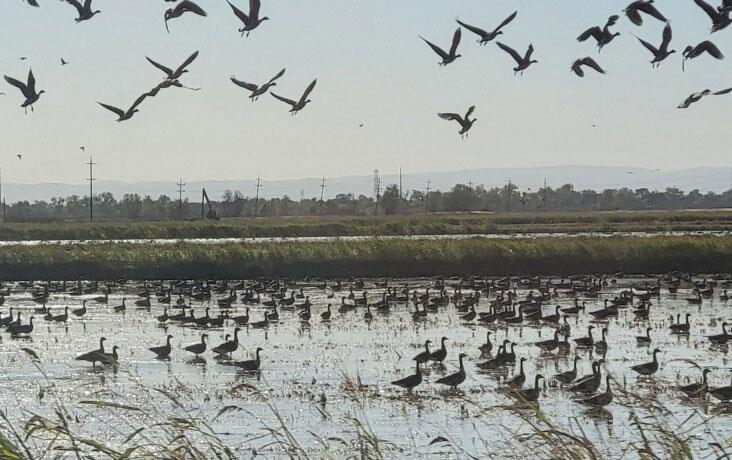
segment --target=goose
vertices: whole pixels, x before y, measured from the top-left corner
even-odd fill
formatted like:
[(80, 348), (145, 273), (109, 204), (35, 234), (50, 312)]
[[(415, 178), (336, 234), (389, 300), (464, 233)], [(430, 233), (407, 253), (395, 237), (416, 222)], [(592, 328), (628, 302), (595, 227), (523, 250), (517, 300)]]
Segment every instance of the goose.
[(112, 349), (112, 353), (99, 353), (99, 358), (100, 364), (107, 365), (112, 365), (116, 366), (119, 361), (119, 357), (117, 351), (119, 348), (116, 344)]
[(569, 336), (571, 331), (571, 327), (568, 322), (567, 320), (567, 316), (565, 314), (562, 319), (563, 321), (561, 325), (559, 326), (558, 330), (561, 334), (565, 336), (565, 338)]
[(647, 328), (646, 329), (646, 335), (644, 336), (636, 336), (636, 341), (638, 345), (648, 345), (652, 342), (650, 335), (651, 328), (649, 327)]
[(715, 8), (703, 0), (694, 0), (695, 3), (708, 15), (712, 22), (712, 33), (722, 30), (729, 26), (732, 22), (732, 18), (730, 18), (730, 11), (729, 7), (723, 8)]
[[(512, 342), (511, 341), (510, 346), (511, 346), (510, 351), (504, 351), (503, 358), (504, 362), (510, 364), (515, 363), (516, 357), (516, 355), (514, 349), (516, 343)], [(504, 350), (508, 350), (505, 347)]]
[(258, 346), (255, 352), (255, 359), (251, 360), (239, 361), (234, 362), (233, 364), (238, 367), (245, 371), (250, 372), (257, 371), (259, 368), (261, 363), (260, 358), (260, 352), (264, 350)]
[(391, 384), (397, 386), (407, 389), (408, 393), (412, 393), (412, 390), (422, 382), (422, 376), (419, 363), (416, 363), (416, 370), (415, 374), (408, 376), (398, 380), (392, 381)]
[(605, 72), (595, 60), (588, 56), (580, 59), (575, 60), (571, 67), (571, 71), (581, 78), (585, 76), (582, 66), (585, 66), (591, 68), (601, 74), (605, 74)]
[(603, 47), (611, 42), (615, 37), (621, 34), (618, 32), (613, 33), (608, 29), (617, 23), (619, 16), (617, 15), (611, 15), (608, 19), (604, 27), (602, 28), (598, 26), (592, 27), (588, 29), (578, 36), (577, 40), (582, 43), (591, 37), (596, 40), (598, 49), (598, 51), (601, 51)]
[(662, 42), (658, 48), (648, 42), (638, 38), (638, 39), (643, 46), (652, 53), (654, 57), (651, 63), (653, 67), (658, 67), (662, 61), (663, 61), (672, 54), (676, 52), (676, 50), (668, 50), (672, 37), (672, 30), (670, 24), (666, 24), (663, 31)]
[(728, 334), (726, 330), (728, 323), (724, 322), (722, 324), (722, 334), (708, 336), (708, 338), (713, 344), (718, 345), (722, 345), (727, 343), (730, 336)]
[(558, 336), (559, 338), (559, 331), (555, 329), (554, 333), (553, 338), (554, 339), (536, 342), (533, 344), (537, 346), (544, 352), (550, 352), (557, 348), (559, 343)]
[(114, 306), (113, 308), (114, 312), (124, 312), (126, 309), (126, 298), (123, 298), (122, 300), (122, 304), (117, 306)]
[(702, 373), (702, 383), (695, 383), (683, 386), (679, 386), (678, 389), (689, 397), (692, 398), (697, 398), (705, 396), (705, 395), (709, 389), (707, 379), (707, 375), (710, 371), (710, 369), (704, 369)]
[(90, 300), (94, 301), (95, 303), (102, 304), (107, 304), (109, 299), (108, 296), (108, 292), (104, 292), (106, 293), (104, 295), (95, 297)]
[(486, 342), (479, 347), (479, 351), (481, 352), (481, 355), (488, 355), (492, 351), (493, 345), (490, 340), (491, 331), (487, 331), (486, 336)]
[(708, 391), (712, 396), (719, 400), (723, 402), (727, 402), (732, 400), (732, 386), (725, 386), (723, 387), (710, 388)]
[(8, 327), (8, 332), (12, 335), (10, 336), (25, 335), (30, 334), (33, 330), (33, 322), (34, 316), (30, 316), (28, 324), (15, 324)]
[(509, 387), (516, 388), (522, 388), (526, 378), (524, 371), (524, 366), (523, 364), (526, 360), (525, 356), (520, 359), (520, 369), (518, 374), (514, 377), (506, 382)]
[(555, 308), (555, 314), (551, 315), (543, 316), (541, 317), (541, 321), (545, 323), (558, 323), (560, 318), (559, 311), (560, 311), (560, 307), (558, 304)]
[(258, 85), (241, 80), (236, 79), (234, 76), (230, 77), (231, 82), (238, 86), (243, 88), (251, 92), (249, 96), (251, 102), (258, 100), (259, 96), (264, 94), (272, 87), (276, 86), (276, 80), (282, 77), (285, 73), (286, 68), (284, 68), (267, 82), (261, 85), (262, 86)]
[(195, 3), (189, 0), (183, 0), (173, 8), (168, 9), (164, 14), (164, 17), (166, 30), (169, 34), (168, 21), (171, 19), (177, 18), (181, 16), (187, 12), (193, 13), (203, 17), (208, 16), (205, 10)]
[(168, 358), (170, 354), (172, 349), (171, 344), (172, 335), (167, 335), (166, 344), (162, 346), (149, 348), (150, 351), (156, 355), (158, 359), (164, 359)]
[(235, 316), (231, 318), (236, 324), (240, 326), (244, 326), (248, 324), (250, 316), (249, 313), (249, 309), (248, 306), (245, 310), (245, 315)]
[(269, 324), (269, 321), (268, 316), (265, 312), (264, 319), (261, 321), (250, 323), (251, 328), (260, 329), (268, 328)]
[(583, 301), (581, 305), (579, 303), (575, 298), (575, 302), (573, 307), (563, 308), (561, 311), (566, 314), (571, 315), (575, 315), (579, 313), (581, 311), (585, 311), (586, 304), (587, 303)]
[(497, 45), (514, 59), (517, 64), (517, 66), (513, 68), (515, 76), (519, 71), (522, 76), (524, 71), (533, 64), (539, 62), (536, 60), (532, 60), (531, 57), (534, 51), (533, 44), (530, 44), (524, 56), (519, 55), (514, 49), (500, 42), (496, 42)]
[(601, 358), (601, 360), (593, 362), (592, 367), (593, 373), (576, 380), (574, 384), (569, 389), (569, 391), (577, 393), (591, 394), (598, 390), (601, 383), (601, 364), (605, 362)]
[(537, 401), (541, 393), (541, 389), (539, 386), (539, 380), (545, 378), (540, 374), (535, 375), (535, 383), (534, 388), (515, 390), (512, 394), (516, 397), (523, 402), (533, 402)]
[(273, 311), (268, 313), (265, 313), (265, 317), (266, 317), (268, 321), (274, 322), (278, 322), (279, 320), (279, 314), (277, 308), (278, 307), (273, 307)]
[(99, 341), (99, 348), (86, 353), (84, 353), (76, 357), (75, 360), (80, 361), (84, 361), (91, 362), (95, 368), (95, 363), (100, 360), (101, 354), (104, 354), (104, 343), (107, 339), (105, 337), (101, 337)]
[(9, 314), (7, 317), (3, 318), (0, 317), (0, 326), (4, 326), (6, 327), (10, 325), (13, 320), (13, 309), (11, 306), (9, 310)]
[(64, 313), (58, 315), (52, 316), (51, 315), (51, 320), (55, 322), (67, 322), (68, 318), (68, 307), (64, 307)]
[(623, 11), (631, 22), (640, 27), (643, 23), (643, 19), (640, 13), (644, 13), (657, 19), (662, 22), (668, 22), (664, 15), (653, 5), (654, 0), (635, 0), (624, 9)]
[(467, 355), (463, 353), (459, 353), (459, 370), (455, 373), (444, 377), (437, 380), (436, 383), (437, 383), (452, 387), (454, 390), (459, 385), (465, 381), (466, 375), (464, 368), (463, 361)]
[(167, 313), (168, 312), (167, 308), (164, 308), (164, 311), (162, 315), (157, 316), (157, 321), (162, 324), (166, 323), (169, 319), (170, 318)]
[(227, 0), (227, 2), (236, 16), (244, 25), (244, 27), (238, 30), (241, 34), (242, 38), (246, 34), (247, 38), (250, 32), (255, 29), (264, 21), (270, 19), (266, 16), (259, 18), (259, 13), (261, 5), (261, 0), (249, 0), (249, 13), (248, 15)]
[(602, 336), (601, 340), (597, 341), (596, 340), (594, 344), (596, 352), (606, 352), (608, 348), (608, 345), (606, 339), (606, 335), (608, 331), (607, 328), (603, 328), (602, 331)]
[(608, 405), (612, 402), (613, 398), (613, 394), (611, 390), (610, 381), (611, 377), (608, 374), (606, 377), (606, 388), (605, 392), (579, 399), (575, 400), (577, 402), (586, 405), (598, 408), (603, 407)]
[(436, 363), (440, 363), (443, 362), (447, 355), (446, 345), (445, 344), (447, 337), (441, 337), (441, 348), (436, 350), (430, 354), (430, 360)]
[(139, 112), (139, 109), (137, 108), (143, 101), (146, 98), (147, 94), (143, 94), (135, 100), (135, 101), (126, 111), (110, 105), (100, 102), (98, 104), (110, 111), (116, 114), (118, 117), (117, 121), (120, 122), (128, 120), (132, 118), (135, 113)]
[(86, 300), (83, 300), (82, 305), (82, 307), (77, 309), (72, 310), (72, 314), (78, 317), (82, 317), (83, 316), (87, 313), (86, 304)]
[[(306, 306), (304, 310), (303, 310), (298, 313), (299, 319), (300, 321), (305, 322), (309, 322), (312, 316), (311, 309), (310, 305)], [(368, 313), (370, 316), (370, 310)], [(367, 320), (369, 320), (372, 318), (368, 318)], [(364, 317), (366, 318), (366, 314)]]
[[(90, 19), (95, 15), (102, 12), (100, 10), (96, 10), (92, 11), (91, 4), (93, 0), (85, 0), (83, 6), (79, 0), (64, 0), (69, 4), (75, 7), (78, 13), (78, 17), (74, 20), (78, 23)], [(62, 66), (64, 61), (62, 60)]]
[(167, 80), (177, 80), (183, 76), (183, 74), (188, 72), (187, 67), (198, 57), (199, 51), (197, 50), (189, 56), (179, 67), (174, 70), (163, 65), (157, 62), (146, 56), (147, 61), (155, 67), (164, 72)]
[(508, 324), (520, 324), (522, 323), (524, 319), (523, 312), (523, 305), (518, 306), (518, 316), (513, 316), (513, 315), (504, 319), (504, 322)]
[(439, 118), (450, 121), (456, 121), (461, 127), (459, 133), (462, 139), (467, 136), (469, 131), (472, 127), (477, 118), (473, 118), (472, 120), (469, 118), (475, 109), (475, 105), (471, 105), (468, 109), (464, 117), (458, 114), (454, 113), (439, 113), (437, 114)]
[(657, 358), (657, 354), (661, 351), (657, 348), (652, 352), (653, 360), (649, 362), (637, 365), (631, 367), (632, 370), (639, 374), (643, 376), (650, 376), (654, 374), (659, 368), (659, 364)]
[(186, 346), (184, 349), (189, 352), (193, 353), (197, 357), (206, 351), (206, 340), (209, 336), (205, 333), (201, 335), (201, 342)]
[(432, 342), (430, 340), (426, 340), (424, 346), (425, 350), (416, 355), (413, 359), (415, 361), (420, 364), (426, 363), (430, 360), (431, 354), (430, 349), (429, 351), (429, 346)]
[(476, 367), (483, 370), (489, 370), (496, 369), (500, 367), (505, 364), (504, 358), (503, 358), (505, 351), (505, 345), (499, 345), (496, 357), (483, 362), (476, 363)]
[(25, 2), (29, 4), (29, 5), (34, 7), (38, 7), (40, 6), (37, 2), (37, 0), (25, 0)]
[(364, 320), (368, 322), (372, 320), (373, 318), (373, 316), (370, 309), (370, 305), (367, 305), (366, 307), (366, 311), (364, 314)]
[(326, 311), (321, 313), (321, 321), (326, 322), (330, 322), (331, 316), (332, 315), (331, 310), (331, 304), (328, 304), (327, 307)]
[(594, 341), (592, 335), (592, 329), (594, 329), (594, 326), (590, 325), (589, 327), (588, 325), (588, 336), (575, 339), (575, 343), (576, 343), (578, 347), (586, 348), (590, 348), (594, 345)]
[(517, 11), (516, 11), (510, 15), (494, 29), (489, 32), (477, 27), (465, 23), (457, 19), (456, 22), (462, 27), (479, 36), (478, 43), (482, 46), (493, 40), (503, 33), (501, 29), (507, 25), (515, 19), (517, 15)]
[(462, 55), (457, 54), (457, 48), (460, 42), (461, 38), (461, 29), (457, 28), (453, 35), (452, 43), (449, 52), (446, 52), (441, 48), (426, 39), (420, 35), (419, 38), (423, 40), (432, 50), (442, 58), (442, 61), (437, 64), (440, 66), (445, 66), (453, 62)]
[(29, 71), (26, 84), (14, 78), (5, 75), (4, 78), (6, 82), (20, 90), (25, 99), (21, 106), (27, 115), (27, 108), (30, 107), (33, 112), (33, 106), (45, 91), (43, 90), (37, 92), (35, 87), (36, 81), (31, 68)]
[(573, 368), (570, 370), (561, 373), (554, 376), (554, 379), (558, 381), (562, 384), (569, 384), (573, 382), (577, 377), (577, 363), (580, 359), (579, 355), (574, 357), (573, 364)]
[(677, 334), (688, 334), (690, 330), (690, 326), (689, 319), (691, 315), (690, 313), (686, 313), (685, 318), (685, 323), (681, 323), (677, 322), (676, 324), (671, 324), (669, 328), (670, 328), (671, 332)]
[(298, 101), (296, 101), (278, 95), (270, 91), (270, 94), (277, 99), (286, 103), (291, 106), (289, 111), (293, 116), (300, 111), (305, 108), (306, 105), (312, 101), (308, 97), (314, 88), (317, 82), (317, 79), (314, 79), (306, 89)]
[(695, 46), (687, 46), (683, 51), (682, 70), (685, 70), (685, 63), (687, 60), (696, 58), (706, 53), (718, 60), (724, 59), (724, 55), (715, 44), (708, 40), (705, 40)]
[(218, 355), (224, 355), (228, 354), (231, 358), (231, 354), (238, 348), (239, 344), (238, 333), (240, 332), (240, 328), (236, 327), (234, 330), (234, 336), (233, 341), (229, 341), (228, 339), (223, 343), (212, 349), (212, 351)]

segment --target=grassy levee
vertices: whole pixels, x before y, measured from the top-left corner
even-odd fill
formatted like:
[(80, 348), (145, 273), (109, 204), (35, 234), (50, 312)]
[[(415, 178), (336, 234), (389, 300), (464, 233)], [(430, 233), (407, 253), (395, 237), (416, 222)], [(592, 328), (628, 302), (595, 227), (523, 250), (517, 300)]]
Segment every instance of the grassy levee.
[(240, 218), (217, 221), (100, 222), (94, 223), (13, 223), (0, 225), (0, 240), (143, 239), (283, 237), (411, 235), (446, 234), (470, 234), (558, 232), (641, 232), (715, 230), (732, 230), (732, 211), (711, 210), (703, 211), (628, 211), (569, 213), (456, 213), (379, 216), (280, 217), (249, 219)]
[(0, 278), (5, 280), (28, 279), (85, 279), (234, 278), (265, 276), (301, 277), (306, 275), (331, 277), (360, 276), (368, 277), (397, 276), (541, 274), (611, 273), (660, 273), (676, 270), (691, 272), (732, 272), (732, 236), (667, 236), (650, 238), (623, 236), (605, 238), (577, 237), (553, 237), (518, 240), (490, 240), (478, 238), (459, 240), (388, 240), (372, 239), (360, 241), (258, 243), (254, 244), (224, 243), (207, 244), (179, 243), (169, 245), (112, 243), (26, 246), (16, 245), (0, 247)]

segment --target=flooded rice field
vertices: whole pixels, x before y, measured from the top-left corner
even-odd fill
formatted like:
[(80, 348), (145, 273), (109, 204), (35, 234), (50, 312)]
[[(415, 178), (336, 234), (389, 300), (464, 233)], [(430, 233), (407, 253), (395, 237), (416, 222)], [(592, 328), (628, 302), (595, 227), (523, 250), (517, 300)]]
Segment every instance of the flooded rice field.
[[(324, 458), (404, 458), (515, 458), (519, 457), (638, 458), (642, 453), (667, 458), (671, 449), (689, 449), (694, 457), (717, 458), (715, 442), (724, 446), (732, 433), (732, 416), (721, 400), (731, 396), (727, 345), (713, 344), (707, 336), (721, 334), (731, 306), (725, 289), (732, 289), (732, 278), (720, 275), (661, 277), (601, 277), (447, 280), (423, 279), (377, 280), (222, 281), (216, 282), (4, 283), (0, 323), (20, 312), (23, 325), (33, 316), (33, 327), (0, 333), (0, 392), (8, 439), (14, 440), (6, 427), (33, 431), (26, 443), (37, 458), (87, 453), (88, 458), (119, 457), (127, 450), (131, 459), (179, 448), (200, 451), (203, 458)], [(420, 366), (422, 381), (411, 392), (390, 382), (415, 374), (415, 359), (429, 339), (435, 356)], [(591, 373), (595, 361), (600, 373), (576, 385), (589, 391), (585, 395), (556, 380), (555, 375), (572, 370), (576, 358), (578, 378)], [(237, 327), (241, 328), (230, 358), (213, 352)], [(709, 369), (708, 385), (690, 389), (691, 399), (678, 387), (702, 381), (702, 369)], [(657, 349), (658, 370), (646, 378), (630, 368), (648, 362), (642, 370), (653, 371), (653, 349)], [(97, 349), (102, 336), (106, 355), (91, 354), (94, 364), (74, 358)], [(164, 346), (171, 335), (169, 357), (159, 358), (148, 348)], [(200, 343), (205, 333), (207, 348), (197, 356), (184, 348)], [(492, 349), (486, 353), (480, 350), (489, 332)], [(506, 340), (516, 356), (498, 351)], [(459, 372), (459, 354), (464, 355), (464, 382)], [(437, 381), (444, 378), (458, 384), (456, 390)], [(593, 339), (582, 348), (590, 325)], [(534, 387), (537, 374), (539, 392), (520, 392)], [(608, 374), (613, 396), (605, 393)], [(322, 318), (330, 303), (330, 319)], [(440, 353), (442, 336), (447, 354)], [(636, 336), (651, 337), (642, 344)], [(117, 360), (110, 354), (117, 345)], [(726, 333), (716, 340), (726, 342)]]

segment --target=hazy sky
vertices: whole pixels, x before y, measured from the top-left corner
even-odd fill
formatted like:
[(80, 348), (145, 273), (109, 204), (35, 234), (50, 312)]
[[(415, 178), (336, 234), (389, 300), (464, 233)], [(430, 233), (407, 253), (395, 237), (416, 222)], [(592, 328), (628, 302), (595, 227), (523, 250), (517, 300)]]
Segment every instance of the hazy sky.
[[(224, 0), (196, 0), (210, 14), (205, 18), (187, 14), (170, 22), (171, 34), (164, 30), (163, 13), (172, 4), (157, 0), (94, 0), (94, 7), (104, 11), (91, 20), (76, 25), (74, 7), (55, 0), (38, 0), (42, 7), (33, 9), (20, 0), (7, 0), (0, 22), (0, 71), (24, 80), (31, 65), (40, 89), (46, 89), (32, 114), (24, 115), (19, 92), (2, 81), (0, 103), (0, 162), (5, 180), (17, 182), (83, 182), (89, 153), (98, 162), (97, 177), (108, 180), (249, 179), (260, 173), (269, 179), (370, 174), (371, 170), (420, 172), (474, 168), (568, 164), (627, 165), (667, 169), (717, 165), (730, 166), (728, 123), (732, 96), (708, 98), (684, 112), (674, 107), (693, 91), (731, 87), (732, 27), (710, 36), (730, 58), (721, 62), (702, 56), (681, 72), (681, 49), (709, 38), (710, 20), (691, 0), (656, 0), (656, 4), (671, 20), (674, 32), (672, 46), (679, 51), (656, 69), (650, 69), (651, 54), (638, 43), (633, 33), (659, 45), (663, 24), (650, 18), (639, 28), (622, 16), (615, 29), (623, 34), (598, 55), (593, 42), (579, 43), (574, 38), (589, 26), (604, 24), (610, 14), (618, 14), (628, 1), (445, 0), (263, 0), (262, 14), (271, 18), (245, 39), (236, 30), (241, 26)], [(438, 58), (418, 37), (418, 33), (447, 48), (458, 18), (491, 29), (516, 9), (519, 13), (500, 40), (522, 51), (533, 42), (539, 62), (520, 77), (513, 77), (513, 60), (493, 44), (479, 48), (473, 34), (464, 30), (459, 52), (464, 56), (446, 67), (437, 67)], [(145, 61), (146, 55), (174, 68), (196, 49), (201, 52), (182, 82), (203, 88), (199, 93), (173, 88), (145, 101), (133, 119), (120, 123), (96, 101), (127, 108), (137, 96), (162, 80), (163, 74)], [(294, 118), (287, 113), (287, 106), (268, 95), (251, 104), (245, 91), (229, 82), (229, 76), (263, 83), (283, 67), (288, 69), (275, 91), (296, 99), (313, 78), (319, 79), (309, 106)], [(437, 119), (437, 111), (462, 111), (474, 103), (478, 120), (466, 141), (459, 138), (457, 124)], [(609, 74), (577, 78), (568, 69), (574, 59), (589, 55), (595, 57)], [(61, 68), (61, 55), (72, 64)]]

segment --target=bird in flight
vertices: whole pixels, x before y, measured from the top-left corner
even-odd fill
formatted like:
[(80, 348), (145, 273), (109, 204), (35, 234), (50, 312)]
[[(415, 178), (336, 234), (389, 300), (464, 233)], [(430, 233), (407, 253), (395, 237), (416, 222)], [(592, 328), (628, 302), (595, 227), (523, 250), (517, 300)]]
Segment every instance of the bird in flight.
[(92, 10), (91, 6), (92, 0), (85, 0), (83, 6), (79, 0), (64, 0), (69, 4), (75, 7), (79, 16), (75, 19), (76, 23), (91, 19), (95, 15), (102, 12), (99, 10)]
[(462, 139), (468, 135), (468, 132), (472, 127), (477, 118), (469, 119), (475, 109), (475, 105), (469, 107), (465, 115), (464, 116), (454, 113), (438, 113), (438, 117), (443, 118), (441, 119), (452, 121), (456, 121), (461, 127), (459, 133)]
[(723, 3), (723, 5), (716, 9), (703, 0), (693, 0), (710, 18), (712, 22), (712, 33), (722, 30), (729, 26), (732, 22), (732, 18), (730, 18), (730, 13), (732, 10), (732, 3), (728, 0)]
[(517, 14), (517, 10), (509, 16), (500, 24), (493, 30), (489, 32), (482, 29), (465, 23), (457, 19), (456, 18), (456, 22), (461, 26), (479, 36), (478, 43), (482, 46), (495, 39), (499, 35), (504, 33), (500, 30), (507, 25), (516, 18)]
[(139, 97), (136, 100), (126, 111), (110, 105), (98, 102), (101, 106), (115, 113), (118, 117), (117, 121), (120, 122), (127, 120), (133, 117), (136, 112), (140, 111), (137, 108), (147, 96), (147, 94), (144, 94)]
[(653, 67), (659, 67), (660, 63), (672, 54), (676, 52), (676, 50), (668, 50), (672, 37), (672, 30), (670, 24), (666, 24), (663, 31), (662, 44), (657, 48), (648, 42), (647, 42), (637, 37), (641, 44), (655, 56), (651, 62)]
[(25, 0), (29, 5), (34, 7), (38, 7), (40, 6), (37, 2), (37, 0)]
[(264, 21), (270, 19), (266, 16), (259, 18), (259, 12), (261, 5), (261, 0), (249, 0), (249, 13), (248, 15), (227, 0), (233, 12), (240, 20), (244, 25), (244, 27), (237, 30), (241, 33), (242, 37), (246, 34), (247, 37), (251, 31), (255, 29)]
[(164, 16), (166, 31), (169, 32), (168, 23), (170, 19), (178, 18), (187, 12), (190, 12), (204, 17), (208, 16), (205, 10), (195, 3), (189, 0), (183, 0), (174, 7), (169, 9), (165, 12)]
[(298, 101), (295, 101), (278, 95), (272, 92), (269, 93), (277, 99), (286, 103), (292, 107), (289, 111), (293, 116), (298, 112), (304, 108), (311, 100), (307, 98), (316, 85), (317, 79), (314, 79), (311, 83), (306, 89)]
[(22, 155), (20, 154), (16, 154), (17, 158), (20, 160), (22, 159)]
[(38, 91), (35, 89), (36, 81), (31, 68), (29, 71), (26, 84), (14, 78), (8, 76), (4, 76), (5, 80), (11, 85), (19, 89), (25, 98), (24, 103), (20, 106), (25, 109), (25, 113), (27, 114), (27, 108), (30, 107), (33, 112), (33, 105), (45, 91), (44, 90)]
[(708, 89), (698, 92), (693, 93), (686, 98), (677, 108), (682, 109), (689, 108), (693, 104), (700, 101), (703, 98), (709, 95), (724, 95), (728, 94), (732, 92), (732, 88), (728, 88), (719, 91), (713, 92)]
[(573, 63), (571, 67), (571, 71), (575, 73), (580, 78), (584, 77), (584, 71), (582, 67), (585, 66), (593, 69), (599, 73), (604, 74), (606, 73), (601, 67), (595, 60), (590, 57), (583, 57), (585, 58), (578, 59)]
[(274, 76), (267, 82), (259, 86), (253, 83), (249, 83), (241, 80), (237, 80), (233, 75), (230, 79), (234, 84), (238, 86), (247, 89), (252, 93), (249, 96), (252, 102), (258, 100), (258, 97), (266, 93), (271, 87), (276, 86), (276, 81), (284, 75), (286, 69), (284, 67), (281, 71)]
[(79, 148), (80, 150), (85, 152), (85, 146), (80, 146)]
[(619, 17), (617, 14), (609, 17), (607, 22), (603, 28), (596, 26), (588, 29), (578, 36), (577, 40), (580, 42), (584, 42), (591, 37), (597, 41), (598, 52), (602, 50), (603, 47), (611, 42), (615, 37), (621, 34), (618, 32), (613, 33), (608, 29), (617, 23)]
[(66, 61), (62, 56), (60, 59), (61, 66), (64, 66), (70, 63), (67, 61)]
[(530, 44), (525, 55), (523, 56), (519, 55), (514, 49), (500, 42), (496, 42), (499, 47), (507, 53), (513, 57), (517, 64), (517, 67), (513, 68), (515, 74), (520, 72), (522, 76), (525, 69), (526, 70), (530, 65), (534, 63), (538, 63), (538, 60), (532, 60), (531, 57), (534, 51), (533, 44)]
[(189, 71), (185, 68), (189, 65), (198, 57), (199, 51), (196, 51), (188, 57), (175, 71), (155, 61), (148, 57), (146, 58), (151, 64), (165, 73), (167, 77), (167, 80), (176, 80), (183, 76), (184, 72), (185, 73)]
[(635, 0), (624, 9), (623, 11), (631, 22), (640, 27), (643, 23), (643, 18), (640, 13), (644, 13), (657, 19), (662, 22), (669, 22), (666, 18), (654, 5), (654, 0)]
[(429, 45), (432, 50), (442, 58), (442, 60), (439, 64), (440, 66), (444, 66), (451, 63), (461, 56), (460, 54), (456, 54), (458, 45), (459, 45), (461, 38), (461, 29), (458, 27), (454, 33), (452, 43), (449, 52), (445, 52), (443, 49), (432, 43), (420, 35), (419, 37), (426, 43)]
[(685, 62), (689, 59), (693, 59), (705, 53), (706, 53), (718, 60), (724, 59), (724, 55), (715, 44), (708, 40), (705, 40), (695, 46), (687, 46), (682, 53), (683, 57), (682, 64), (682, 71), (685, 67)]

